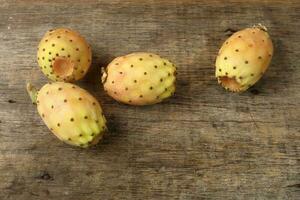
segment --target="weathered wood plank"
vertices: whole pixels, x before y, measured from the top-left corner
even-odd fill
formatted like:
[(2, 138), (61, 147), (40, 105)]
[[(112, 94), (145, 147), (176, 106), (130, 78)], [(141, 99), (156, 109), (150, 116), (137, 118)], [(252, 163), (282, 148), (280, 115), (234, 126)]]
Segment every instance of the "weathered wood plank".
[[(219, 0), (207, 1), (148, 1), (126, 0), (98, 1), (94, 0), (82, 1), (40, 1), (0, 0), (0, 137), (1, 141), (0, 146), (0, 199), (202, 199), (300, 199), (300, 166), (299, 162), (300, 146), (300, 63), (299, 59), (300, 53), (300, 2), (296, 0), (283, 1), (259, 0), (248, 2), (237, 0), (223, 1)], [(86, 78), (77, 84), (90, 91), (102, 104), (109, 122), (110, 135), (99, 145), (87, 150), (73, 148), (59, 142), (47, 129), (43, 124), (25, 92), (25, 82), (30, 81), (41, 87), (47, 80), (37, 68), (36, 57), (36, 47), (45, 30), (63, 26), (78, 30), (92, 44), (93, 54), (93, 66)], [(108, 64), (114, 57), (136, 51), (148, 51), (160, 54), (175, 62), (178, 67), (177, 95), (169, 100), (158, 105), (143, 107), (133, 107), (120, 104), (114, 101), (105, 94), (100, 83), (100, 67)], [(260, 22), (268, 27), (275, 46), (275, 55), (271, 66), (261, 81), (247, 92), (240, 94), (232, 94), (225, 91), (214, 80), (214, 60), (219, 47), (231, 30), (237, 30)]]

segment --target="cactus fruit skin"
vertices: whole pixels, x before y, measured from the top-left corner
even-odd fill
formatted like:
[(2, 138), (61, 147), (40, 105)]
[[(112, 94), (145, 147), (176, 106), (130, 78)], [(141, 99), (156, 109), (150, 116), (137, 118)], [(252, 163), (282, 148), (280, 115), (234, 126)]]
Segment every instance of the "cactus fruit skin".
[[(39, 115), (41, 116), (44, 122), (54, 135), (58, 137), (61, 140), (68, 144), (85, 148), (95, 144), (102, 138), (107, 129), (106, 126), (106, 121), (99, 103), (94, 97), (85, 90), (71, 83), (59, 82), (45, 84), (38, 92), (36, 98), (36, 102)], [(28, 90), (31, 91), (30, 86), (27, 86)]]
[(152, 53), (137, 52), (116, 58), (108, 65), (102, 77), (102, 81), (104, 85), (104, 89), (111, 97), (120, 102), (132, 105), (148, 105), (158, 103), (174, 94), (175, 90), (176, 72), (176, 67), (170, 61)]
[(243, 30), (239, 31), (235, 33), (224, 42), (220, 50), (216, 60), (216, 68), (215, 75), (217, 78), (219, 83), (226, 89), (233, 92), (242, 92), (246, 90), (253, 85), (260, 79), (267, 69), (271, 61), (273, 54), (273, 45), (269, 35), (266, 28), (261, 25), (259, 25), (252, 28), (247, 28)]
[(38, 47), (37, 55), (38, 63), (43, 73), (50, 79), (54, 81), (62, 81), (69, 82), (73, 81), (78, 80), (84, 77), (88, 70), (90, 66), (92, 58), (92, 53), (90, 47), (84, 38), (78, 33), (72, 30), (64, 28), (59, 28), (57, 29), (48, 31), (41, 40)]

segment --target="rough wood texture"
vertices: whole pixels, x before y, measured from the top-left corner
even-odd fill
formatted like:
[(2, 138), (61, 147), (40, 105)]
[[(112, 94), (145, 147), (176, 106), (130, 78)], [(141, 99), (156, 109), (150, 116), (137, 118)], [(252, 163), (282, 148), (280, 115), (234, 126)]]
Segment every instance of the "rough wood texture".
[[(194, 0), (160, 1), (118, 0), (104, 1), (82, 0), (76, 2), (72, 0), (59, 1), (11, 0), (0, 0), (0, 144), (0, 199), (13, 200), (22, 199), (182, 199), (300, 199), (300, 89), (300, 2), (296, 0), (255, 0), (250, 3), (241, 0), (223, 1), (219, 0), (193, 1)], [(25, 82), (30, 81), (39, 86), (47, 82), (37, 66), (36, 57), (36, 48), (39, 40), (46, 31), (55, 27), (69, 27), (79, 31), (93, 45), (93, 65), (87, 77), (77, 84), (87, 89), (100, 100), (107, 116), (111, 133), (100, 145), (87, 150), (70, 147), (58, 141), (45, 127), (25, 91)], [(100, 66), (104, 66), (115, 57), (135, 51), (150, 51), (168, 58), (178, 65), (178, 83), (176, 96), (168, 101), (157, 105), (144, 107), (133, 107), (120, 104), (114, 101), (105, 94), (100, 83)], [(268, 27), (275, 46), (275, 56), (271, 66), (261, 81), (247, 92), (240, 94), (228, 93), (219, 86), (214, 78), (214, 63), (216, 54), (222, 42), (232, 31), (248, 27), (261, 22)]]

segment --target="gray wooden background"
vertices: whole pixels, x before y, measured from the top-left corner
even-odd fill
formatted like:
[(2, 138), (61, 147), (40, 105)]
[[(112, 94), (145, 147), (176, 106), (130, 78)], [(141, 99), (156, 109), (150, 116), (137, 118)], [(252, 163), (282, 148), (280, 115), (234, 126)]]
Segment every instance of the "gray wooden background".
[[(192, 0), (114, 0), (108, 1), (82, 0), (78, 1), (68, 0), (61, 1), (49, 0), (42, 1), (28, 0), (0, 0), (0, 196), (0, 200), (71, 199), (179, 199), (183, 200), (214, 199), (300, 199), (300, 67), (300, 0), (254, 0), (250, 1), (234, 0), (227, 1), (215, 0), (196, 1)], [(93, 51), (93, 62), (91, 70), (85, 78), (77, 84), (91, 92), (101, 102), (109, 123), (110, 135), (98, 146), (86, 150), (72, 147), (62, 143), (54, 137), (42, 122), (25, 91), (25, 82), (30, 81), (39, 87), (48, 82), (37, 66), (36, 57), (36, 49), (39, 41), (46, 31), (56, 27), (68, 27), (79, 31), (91, 44)], [(100, 80), (100, 66), (105, 66), (115, 57), (136, 51), (149, 51), (168, 58), (178, 65), (178, 80), (176, 96), (167, 101), (156, 105), (144, 107), (136, 107), (119, 104), (104, 93)], [(275, 53), (271, 66), (261, 81), (243, 94), (228, 93), (218, 85), (214, 77), (214, 63), (218, 49), (223, 41), (234, 31), (251, 26), (260, 22), (268, 27), (275, 46)]]

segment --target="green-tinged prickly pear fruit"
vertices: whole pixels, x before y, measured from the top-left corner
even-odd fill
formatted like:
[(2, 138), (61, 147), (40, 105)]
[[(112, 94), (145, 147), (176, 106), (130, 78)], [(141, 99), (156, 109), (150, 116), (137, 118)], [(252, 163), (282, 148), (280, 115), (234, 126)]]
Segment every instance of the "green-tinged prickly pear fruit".
[(94, 97), (85, 90), (73, 84), (61, 82), (45, 84), (38, 92), (31, 84), (27, 84), (27, 90), (29, 93), (33, 103), (37, 104), (38, 112), (49, 129), (61, 140), (69, 144), (82, 147), (87, 147), (96, 144), (103, 136), (106, 130), (106, 121), (99, 103)]
[(269, 35), (266, 28), (260, 25), (251, 28), (247, 28), (243, 30), (239, 31), (235, 33), (225, 41), (220, 50), (216, 60), (216, 70), (215, 74), (217, 78), (219, 83), (225, 88), (233, 92), (241, 92), (246, 90), (257, 82), (262, 76), (265, 72), (269, 65), (273, 54), (273, 45)]
[(90, 67), (92, 56), (91, 48), (83, 37), (76, 32), (72, 30), (64, 28), (58, 28), (60, 29), (51, 30), (47, 32), (39, 43), (37, 55), (38, 63), (43, 73), (50, 79), (54, 81), (63, 81), (68, 82), (78, 80), (84, 77)]
[(104, 85), (104, 88), (110, 96), (116, 100), (127, 104), (136, 105), (148, 105), (157, 103), (171, 96), (175, 92), (176, 68), (170, 61), (152, 53), (134, 53), (116, 58), (109, 64), (102, 77), (102, 81)]

